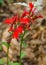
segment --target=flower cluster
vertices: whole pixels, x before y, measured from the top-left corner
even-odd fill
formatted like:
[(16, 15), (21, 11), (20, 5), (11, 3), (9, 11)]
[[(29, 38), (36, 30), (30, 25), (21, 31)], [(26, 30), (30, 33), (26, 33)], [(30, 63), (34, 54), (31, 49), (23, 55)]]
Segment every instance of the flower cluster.
[(13, 32), (12, 33), (12, 37), (18, 39), (19, 35), (23, 33), (25, 30), (26, 29), (28, 29), (29, 31), (30, 26), (29, 26), (32, 21), (32, 23), (38, 18), (42, 18), (42, 16), (40, 15), (36, 15), (35, 12), (37, 10), (32, 3), (29, 3), (29, 7), (30, 7), (29, 11), (25, 10), (23, 13), (21, 17), (20, 17), (17, 15), (14, 16), (10, 18), (6, 18), (8, 19), (4, 20), (4, 23), (9, 24), (11, 25), (9, 31)]

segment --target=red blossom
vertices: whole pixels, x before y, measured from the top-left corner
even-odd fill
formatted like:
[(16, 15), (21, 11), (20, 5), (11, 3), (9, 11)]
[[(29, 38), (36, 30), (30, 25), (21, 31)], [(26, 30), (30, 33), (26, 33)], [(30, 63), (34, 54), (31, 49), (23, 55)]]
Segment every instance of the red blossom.
[(13, 34), (13, 38), (19, 39), (18, 38), (18, 31), (16, 29)]
[[(18, 39), (19, 35), (19, 34), (24, 33), (22, 32), (26, 29), (31, 30), (30, 26), (30, 22), (36, 22), (34, 21), (38, 18), (43, 18), (43, 16), (39, 15), (35, 15), (35, 13), (36, 9), (32, 3), (29, 3), (30, 10), (28, 11), (25, 10), (20, 18), (18, 18), (18, 15), (14, 16), (10, 18), (6, 18), (6, 20), (4, 20), (4, 23), (9, 24), (11, 24), (10, 29), (7, 31), (12, 31), (13, 32), (12, 37)], [(19, 23), (21, 23), (19, 24), (15, 24), (16, 22)], [(17, 26), (19, 27), (16, 26), (16, 29), (15, 26), (15, 25), (19, 25)], [(29, 18), (28, 16), (29, 14)], [(14, 25), (14, 29), (13, 27)], [(19, 22), (19, 21), (20, 21), (21, 22)]]
[(20, 27), (16, 28), (13, 34), (13, 38), (18, 38), (19, 34), (21, 34), (23, 30), (23, 27), (22, 26), (18, 26)]
[(43, 18), (43, 16), (41, 15), (37, 15), (36, 18)]
[(17, 21), (18, 20), (18, 16), (14, 16), (11, 18), (6, 18), (4, 21), (4, 23), (9, 24), (11, 24)]
[(6, 18), (4, 21), (5, 24), (11, 24), (11, 19), (10, 18)]
[(21, 17), (23, 17), (30, 14), (29, 13), (29, 12), (25, 10), (24, 11)]
[(18, 32), (18, 33), (22, 33), (23, 29), (23, 28), (24, 27), (20, 26), (17, 28)]
[(35, 15), (33, 18), (33, 20), (35, 20), (39, 18), (43, 18), (43, 16), (41, 15)]
[(11, 19), (13, 22), (18, 21), (18, 15), (16, 15), (11, 18)]
[(31, 12), (34, 6), (30, 1), (29, 5)]
[(20, 18), (20, 22), (27, 25), (29, 23), (30, 19), (28, 18)]

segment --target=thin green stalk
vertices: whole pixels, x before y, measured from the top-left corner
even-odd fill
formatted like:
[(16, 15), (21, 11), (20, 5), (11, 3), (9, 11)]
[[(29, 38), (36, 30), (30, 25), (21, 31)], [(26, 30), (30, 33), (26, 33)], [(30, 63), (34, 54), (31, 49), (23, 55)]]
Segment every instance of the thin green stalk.
[(21, 53), (22, 49), (22, 41), (21, 39), (20, 48), (20, 65), (22, 65)]
[(25, 31), (22, 37), (21, 36), (20, 48), (20, 65), (22, 65), (22, 61), (21, 57), (22, 47), (23, 38), (25, 34)]
[(7, 52), (7, 65), (9, 65), (9, 47), (8, 45)]

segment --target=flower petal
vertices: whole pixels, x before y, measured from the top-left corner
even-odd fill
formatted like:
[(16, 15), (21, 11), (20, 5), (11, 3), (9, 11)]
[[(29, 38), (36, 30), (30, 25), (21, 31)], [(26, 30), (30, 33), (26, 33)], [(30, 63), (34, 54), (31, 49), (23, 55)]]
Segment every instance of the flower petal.
[(23, 27), (22, 26), (18, 26), (18, 28), (16, 28), (13, 34), (13, 38), (16, 38), (17, 39), (20, 33), (21, 34), (23, 30)]
[(30, 20), (28, 19), (30, 18), (20, 18), (20, 22), (24, 24), (28, 24)]
[(5, 24), (11, 24), (11, 19), (10, 18), (6, 18), (4, 21)]
[(25, 10), (24, 11), (21, 17), (23, 17), (29, 14), (29, 12)]
[(31, 12), (34, 6), (30, 1), (29, 5)]

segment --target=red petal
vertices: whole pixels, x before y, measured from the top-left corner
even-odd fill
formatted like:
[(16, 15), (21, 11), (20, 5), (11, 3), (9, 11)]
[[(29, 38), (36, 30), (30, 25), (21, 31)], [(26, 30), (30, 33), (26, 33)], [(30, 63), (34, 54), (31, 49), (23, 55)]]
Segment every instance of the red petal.
[(24, 24), (28, 24), (29, 22), (29, 18), (20, 18), (20, 22)]
[(35, 17), (37, 18), (43, 18), (43, 16), (42, 15), (38, 15), (38, 16)]
[(20, 26), (17, 28), (18, 32), (18, 33), (22, 33), (23, 29), (23, 28), (24, 27)]
[(13, 34), (13, 38), (16, 38), (17, 39), (20, 33), (21, 34), (23, 30), (23, 28), (24, 27), (20, 26), (16, 29), (15, 30)]
[(43, 16), (41, 15), (37, 15), (32, 19), (35, 20), (39, 18), (43, 18)]
[(15, 23), (18, 19), (18, 15), (14, 16), (11, 18), (12, 23)]
[(9, 24), (11, 23), (11, 19), (10, 18), (6, 18), (4, 21), (4, 23)]
[(34, 6), (32, 3), (29, 3), (30, 10), (32, 11), (32, 10)]
[(17, 21), (18, 20), (18, 16), (16, 16), (18, 15), (14, 16), (11, 18), (6, 18), (4, 21), (4, 23), (9, 24), (11, 24)]
[(19, 39), (18, 38), (18, 31), (16, 29), (13, 34), (13, 38)]
[(29, 14), (29, 12), (25, 10), (22, 15), (21, 17), (23, 17)]

